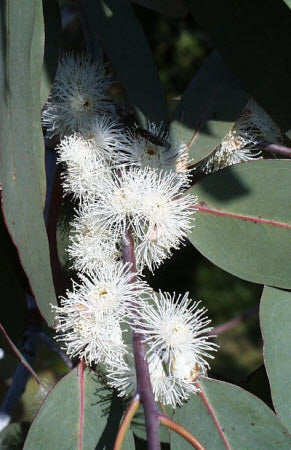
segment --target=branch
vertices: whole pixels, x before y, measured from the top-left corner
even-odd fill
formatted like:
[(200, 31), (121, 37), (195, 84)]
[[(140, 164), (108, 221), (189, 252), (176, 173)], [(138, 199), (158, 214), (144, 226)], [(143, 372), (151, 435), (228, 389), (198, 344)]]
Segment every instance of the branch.
[(291, 148), (279, 144), (275, 144), (267, 141), (262, 141), (259, 143), (259, 147), (263, 150), (267, 152), (275, 153), (281, 155), (291, 158)]
[(160, 413), (159, 416), (160, 425), (164, 426), (174, 431), (181, 436), (186, 440), (194, 447), (198, 450), (205, 450), (205, 449), (195, 437), (195, 436), (188, 432), (187, 430), (164, 414)]
[[(154, 397), (150, 379), (150, 375), (146, 357), (146, 350), (145, 345), (143, 342), (143, 335), (132, 330), (132, 338), (137, 380), (137, 392), (140, 396), (141, 402), (143, 405), (145, 415), (145, 419), (148, 447), (149, 450), (160, 450), (159, 427), (159, 423), (158, 412)], [(131, 264), (130, 269), (133, 274), (136, 274), (136, 263), (135, 258), (133, 237), (130, 231), (128, 231), (122, 240), (123, 258), (123, 262)], [(136, 281), (136, 275), (133, 276), (132, 282)]]
[(259, 305), (256, 305), (252, 307), (243, 312), (242, 314), (218, 326), (213, 328), (208, 334), (214, 335), (218, 335), (223, 333), (233, 328), (239, 324), (246, 321), (249, 318), (256, 314), (259, 310)]
[(122, 447), (125, 436), (128, 429), (133, 418), (140, 404), (140, 398), (139, 394), (135, 394), (132, 400), (131, 401), (130, 405), (126, 412), (118, 432), (113, 449), (114, 450), (122, 450)]

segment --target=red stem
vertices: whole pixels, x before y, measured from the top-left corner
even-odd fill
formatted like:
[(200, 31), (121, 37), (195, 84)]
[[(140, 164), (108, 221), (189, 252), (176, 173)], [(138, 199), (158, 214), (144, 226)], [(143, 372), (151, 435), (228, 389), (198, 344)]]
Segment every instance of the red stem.
[(135, 394), (125, 414), (118, 432), (114, 445), (113, 450), (121, 450), (126, 433), (135, 414), (140, 404), (140, 398), (139, 394)]
[(174, 431), (181, 436), (186, 440), (194, 447), (198, 450), (205, 450), (205, 446), (204, 448), (201, 443), (197, 440), (195, 436), (190, 433), (183, 427), (171, 419), (166, 415), (160, 413), (159, 416), (160, 424)]
[(211, 406), (199, 382), (196, 382), (196, 385), (199, 389), (201, 398), (205, 405), (221, 437), (226, 449), (229, 450), (230, 450), (230, 447), (225, 436), (223, 431), (219, 423)]
[[(160, 450), (159, 427), (159, 423), (158, 412), (154, 397), (150, 379), (150, 375), (146, 357), (146, 350), (145, 345), (143, 342), (143, 335), (132, 330), (132, 339), (137, 381), (137, 392), (140, 396), (141, 402), (143, 404), (145, 419), (148, 448), (150, 450)], [(124, 264), (129, 263), (131, 264), (130, 269), (132, 273), (136, 274), (136, 266), (133, 236), (128, 230), (122, 241), (123, 255)], [(136, 281), (136, 275), (133, 275), (132, 282)]]
[(78, 446), (79, 450), (82, 450), (83, 438), (84, 415), (84, 370), (85, 366), (84, 364), (84, 360), (82, 359), (79, 364), (78, 367), (79, 380), (80, 392), (80, 410), (79, 431), (79, 441)]
[(45, 388), (45, 387), (35, 372), (18, 349), (13, 342), (9, 337), (6, 331), (1, 322), (0, 323), (0, 328), (8, 343), (12, 350), (25, 368), (26, 368), (38, 384), (43, 388)]
[(247, 216), (239, 214), (235, 214), (224, 211), (220, 211), (207, 206), (204, 202), (202, 202), (198, 205), (193, 206), (193, 210), (194, 209), (204, 213), (211, 214), (219, 216), (224, 216), (253, 223), (255, 224), (259, 223), (267, 225), (280, 227), (290, 229), (291, 225), (286, 223), (275, 221), (274, 221), (267, 219), (262, 219), (260, 216), (258, 217)]

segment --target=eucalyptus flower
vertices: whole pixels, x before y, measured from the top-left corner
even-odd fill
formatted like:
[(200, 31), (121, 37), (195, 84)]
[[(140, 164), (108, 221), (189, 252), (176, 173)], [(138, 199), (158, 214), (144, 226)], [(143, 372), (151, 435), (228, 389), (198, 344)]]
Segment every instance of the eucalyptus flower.
[[(169, 373), (166, 367), (157, 355), (152, 354), (148, 360), (148, 364), (151, 382), (154, 395), (156, 401), (160, 402), (164, 405), (171, 405), (174, 409), (177, 405), (181, 405), (184, 401), (188, 400), (190, 395), (199, 392), (199, 390), (193, 381), (189, 379), (175, 376)], [(107, 375), (108, 385), (116, 389), (120, 397), (130, 397), (134, 395), (137, 387), (135, 366), (133, 357), (130, 352), (116, 363), (111, 366), (109, 364)]]
[(101, 266), (111, 266), (116, 262), (121, 259), (121, 252), (118, 247), (118, 243), (110, 233), (106, 231), (101, 232), (100, 228), (94, 223), (92, 223), (91, 216), (87, 212), (86, 204), (81, 207), (78, 211), (78, 213), (71, 225), (72, 227), (72, 231), (70, 237), (70, 243), (67, 251), (72, 261), (72, 266), (77, 270), (84, 273), (93, 271), (94, 270)]
[(264, 139), (273, 143), (282, 143), (282, 136), (281, 132), (279, 128), (268, 114), (261, 108), (262, 107), (251, 98), (247, 103), (240, 118), (238, 122), (238, 127), (243, 133), (243, 131), (250, 136), (257, 138), (257, 141)]
[(121, 155), (121, 159), (124, 164), (131, 165), (143, 168), (148, 167), (154, 169), (159, 169), (165, 171), (170, 171), (187, 178), (189, 176), (188, 167), (189, 162), (188, 157), (188, 153), (186, 145), (183, 142), (176, 146), (171, 145), (169, 141), (169, 133), (163, 130), (163, 124), (157, 125), (153, 122), (149, 122), (146, 130), (140, 129), (136, 126), (135, 130), (129, 135), (129, 141)]
[(42, 116), (43, 125), (45, 126), (50, 137), (57, 135), (62, 137), (66, 134), (80, 131), (93, 115), (100, 113), (112, 113), (112, 106), (108, 93), (108, 89), (112, 82), (111, 76), (106, 73), (105, 65), (102, 61), (94, 62), (84, 55), (78, 56), (71, 54), (66, 54), (59, 63), (49, 99), (44, 109)]
[(223, 168), (239, 163), (254, 160), (262, 159), (262, 153), (259, 147), (259, 141), (266, 140), (275, 143), (282, 141), (280, 130), (272, 120), (256, 102), (250, 99), (247, 104), (238, 120), (224, 138), (218, 147), (208, 159), (202, 163), (202, 170), (206, 173), (210, 173), (215, 172)]
[(168, 256), (173, 248), (178, 248), (182, 240), (186, 237), (187, 233), (193, 226), (193, 215), (197, 201), (197, 198), (188, 194), (182, 196), (188, 185), (183, 178), (178, 179), (174, 173), (159, 171), (147, 168), (143, 169), (130, 167), (129, 169), (122, 168), (110, 178), (103, 178), (100, 184), (100, 194), (97, 200), (88, 205), (88, 213), (102, 231), (108, 231), (117, 238), (123, 235), (130, 226), (138, 244), (137, 249), (137, 263), (141, 266), (146, 265), (151, 268)]
[(88, 196), (97, 195), (98, 191), (100, 178), (109, 176), (109, 172), (110, 170), (100, 151), (96, 148), (92, 142), (83, 138), (80, 134), (73, 134), (62, 139), (57, 148), (58, 154), (58, 163), (63, 164), (64, 168), (62, 175), (62, 183), (63, 189), (66, 194), (72, 194), (75, 199), (83, 200)]
[(124, 153), (130, 144), (130, 138), (123, 124), (118, 119), (108, 115), (99, 115), (93, 117), (82, 126), (81, 132), (84, 138), (89, 141), (92, 145), (107, 162), (111, 167), (119, 167), (124, 165)]
[(133, 281), (134, 274), (130, 270), (129, 266), (124, 266), (120, 263), (111, 266), (101, 267), (87, 275), (79, 274), (80, 283), (73, 282), (72, 291), (67, 291), (66, 297), (61, 297), (61, 307), (54, 307), (57, 322), (56, 331), (62, 334), (57, 335), (57, 340), (64, 342), (64, 347), (69, 356), (84, 358), (88, 364), (102, 362), (118, 361), (126, 351), (126, 346), (123, 342), (121, 323), (127, 320), (129, 308), (140, 293), (145, 292), (147, 288), (143, 281)]
[(148, 355), (157, 354), (162, 361), (169, 365), (171, 373), (175, 369), (177, 374), (179, 362), (182, 355), (189, 360), (194, 371), (197, 364), (202, 374), (204, 374), (209, 366), (206, 358), (213, 358), (210, 352), (215, 350), (217, 346), (209, 340), (212, 336), (208, 335), (213, 328), (208, 326), (211, 322), (205, 314), (206, 308), (198, 308), (201, 302), (192, 302), (187, 293), (182, 296), (168, 293), (152, 293), (150, 302), (143, 301), (141, 306), (139, 315), (132, 314), (133, 327), (136, 331), (144, 335), (144, 341), (148, 346)]

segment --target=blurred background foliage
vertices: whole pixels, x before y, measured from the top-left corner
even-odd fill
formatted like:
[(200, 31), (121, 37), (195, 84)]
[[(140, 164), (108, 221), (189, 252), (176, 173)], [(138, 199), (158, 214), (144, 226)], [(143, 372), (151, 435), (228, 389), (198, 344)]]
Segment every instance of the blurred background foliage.
[[(269, 403), (269, 390), (264, 369), (260, 367), (263, 363), (261, 333), (260, 335), (258, 312), (255, 307), (259, 302), (262, 286), (241, 280), (223, 271), (205, 259), (191, 244), (187, 243), (181, 250), (176, 252), (153, 276), (149, 274), (149, 281), (155, 289), (180, 292), (189, 291), (193, 299), (203, 301), (203, 305), (207, 307), (215, 328), (245, 313), (246, 317), (242, 317), (234, 327), (230, 325), (228, 330), (217, 337), (220, 348), (215, 359), (211, 364), (211, 376), (242, 385), (251, 391), (256, 391), (259, 396)], [(170, 111), (174, 110), (179, 99), (204, 60), (212, 49), (209, 37), (194, 21), (190, 13), (178, 18), (168, 17), (135, 4), (133, 7), (147, 37), (166, 92)], [(85, 46), (79, 18), (75, 13), (74, 4), (62, 1), (63, 7), (62, 17), (63, 25), (62, 48), (66, 51), (73, 50), (79, 52), (84, 50)], [(35, 364), (35, 369), (39, 376), (49, 385), (53, 385), (68, 369), (61, 359), (44, 345), (40, 344)], [(30, 378), (27, 389), (15, 414), (14, 420), (31, 421), (41, 401), (38, 385)], [(13, 354), (7, 358), (0, 360), (0, 393), (2, 397), (7, 389), (17, 362)], [(53, 336), (53, 332), (47, 328), (48, 335)], [(256, 376), (249, 375), (254, 372)]]

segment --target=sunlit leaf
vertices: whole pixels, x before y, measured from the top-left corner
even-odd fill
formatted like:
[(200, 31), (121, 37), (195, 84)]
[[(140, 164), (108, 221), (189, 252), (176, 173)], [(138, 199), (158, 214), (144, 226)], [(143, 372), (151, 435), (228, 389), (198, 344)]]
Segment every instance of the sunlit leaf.
[(196, 248), (213, 263), (225, 270), (241, 278), (258, 283), (285, 288), (291, 287), (290, 273), (291, 269), (291, 210), (290, 206), (291, 192), (290, 178), (291, 174), (291, 160), (261, 160), (239, 164), (222, 170), (203, 179), (190, 189), (191, 193), (198, 196), (198, 211), (195, 215), (195, 227), (189, 235), (189, 239)]

